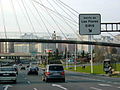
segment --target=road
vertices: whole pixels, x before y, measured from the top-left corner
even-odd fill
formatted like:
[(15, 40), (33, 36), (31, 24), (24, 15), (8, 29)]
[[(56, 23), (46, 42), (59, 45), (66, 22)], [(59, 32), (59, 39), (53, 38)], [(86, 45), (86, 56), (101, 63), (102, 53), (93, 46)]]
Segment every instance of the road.
[(59, 82), (50, 82), (48, 83), (44, 82), (41, 80), (42, 70), (39, 71), (39, 75), (37, 76), (33, 75), (29, 76), (27, 74), (27, 70), (23, 70), (21, 71), (20, 71), (18, 75), (18, 79), (16, 84), (8, 83), (1, 83), (0, 86), (0, 90), (120, 90), (120, 78), (113, 78), (105, 76), (97, 75), (87, 74), (79, 73), (68, 71), (66, 71), (66, 81), (65, 83)]

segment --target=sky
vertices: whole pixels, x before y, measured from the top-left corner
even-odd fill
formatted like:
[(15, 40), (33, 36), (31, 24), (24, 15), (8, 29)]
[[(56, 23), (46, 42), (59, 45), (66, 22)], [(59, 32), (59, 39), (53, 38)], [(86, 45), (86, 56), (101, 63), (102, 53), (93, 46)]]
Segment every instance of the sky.
[(64, 0), (64, 2), (73, 8), (81, 14), (82, 13), (100, 13), (102, 17), (102, 22), (120, 22), (120, 11), (119, 13), (120, 7), (120, 3), (119, 5), (120, 1), (120, 0)]
[[(17, 33), (24, 32), (30, 32), (34, 33), (39, 32), (44, 32), (49, 34), (50, 33), (54, 32), (54, 31), (62, 33), (71, 33), (78, 32), (79, 28), (78, 27), (78, 23), (79, 17), (78, 19), (79, 14), (89, 13), (92, 14), (97, 13), (101, 14), (101, 22), (107, 22), (105, 23), (114, 22), (120, 22), (120, 11), (119, 13), (120, 7), (120, 0), (60, 0), (63, 2), (78, 12), (78, 13), (73, 12), (75, 11), (69, 10), (72, 12), (70, 12), (62, 6), (64, 4), (60, 4), (60, 1), (58, 0), (0, 0), (1, 1), (0, 4), (0, 27), (1, 32), (5, 32), (4, 27), (3, 28), (4, 24), (6, 28), (6, 32), (19, 32)], [(60, 13), (58, 14), (54, 13), (53, 11)], [(47, 7), (47, 9), (43, 8), (46, 7)], [(33, 6), (34, 4), (35, 6), (35, 7)], [(67, 18), (67, 19), (65, 18), (66, 16)], [(70, 21), (68, 20), (69, 18), (70, 20)], [(59, 16), (62, 15), (64, 16)], [(36, 9), (37, 7), (37, 11)], [(3, 13), (2, 11), (3, 9)], [(52, 11), (50, 10), (54, 10)], [(3, 18), (4, 16), (4, 20)], [(74, 14), (76, 15), (73, 15)]]

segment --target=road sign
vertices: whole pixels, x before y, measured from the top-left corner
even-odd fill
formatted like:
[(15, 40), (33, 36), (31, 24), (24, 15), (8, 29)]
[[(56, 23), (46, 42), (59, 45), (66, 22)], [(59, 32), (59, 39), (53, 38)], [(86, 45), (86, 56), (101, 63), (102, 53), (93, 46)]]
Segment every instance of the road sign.
[(79, 31), (81, 35), (99, 35), (101, 32), (101, 15), (99, 14), (80, 14), (79, 17)]

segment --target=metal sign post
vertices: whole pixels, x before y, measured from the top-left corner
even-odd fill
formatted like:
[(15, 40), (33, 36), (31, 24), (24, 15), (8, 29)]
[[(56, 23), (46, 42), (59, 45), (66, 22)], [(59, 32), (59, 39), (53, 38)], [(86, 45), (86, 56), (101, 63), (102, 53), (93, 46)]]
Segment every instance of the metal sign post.
[[(93, 47), (94, 46), (90, 45), (91, 51), (91, 59), (90, 61), (91, 65), (91, 73), (93, 73)], [(90, 41), (92, 41), (92, 35), (90, 35)]]
[[(92, 35), (99, 35), (101, 32), (101, 15), (99, 14), (80, 14), (79, 17), (79, 33), (82, 35), (90, 35), (90, 41), (92, 41)], [(93, 46), (92, 45), (90, 46), (91, 50), (91, 61), (90, 59), (91, 67), (91, 73), (93, 73), (93, 51), (92, 53), (93, 49)]]
[(75, 63), (74, 68), (75, 72), (77, 69), (77, 65), (76, 67), (77, 62), (76, 58), (77, 60), (77, 49), (76, 51), (77, 47), (77, 44), (75, 44), (75, 50), (74, 54), (75, 58), (74, 59), (74, 65)]

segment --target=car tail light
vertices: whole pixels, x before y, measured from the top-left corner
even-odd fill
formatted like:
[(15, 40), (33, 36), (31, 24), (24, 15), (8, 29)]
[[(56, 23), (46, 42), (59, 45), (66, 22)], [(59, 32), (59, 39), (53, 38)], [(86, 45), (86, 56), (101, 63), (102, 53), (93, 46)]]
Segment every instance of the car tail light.
[(63, 75), (65, 75), (65, 72), (60, 73)]
[(11, 73), (10, 76), (16, 76), (16, 73)]
[(50, 75), (50, 72), (46, 72), (46, 75)]

